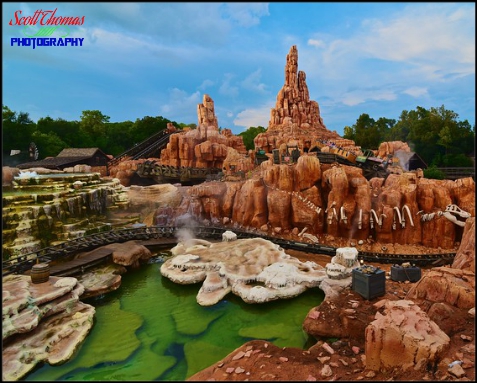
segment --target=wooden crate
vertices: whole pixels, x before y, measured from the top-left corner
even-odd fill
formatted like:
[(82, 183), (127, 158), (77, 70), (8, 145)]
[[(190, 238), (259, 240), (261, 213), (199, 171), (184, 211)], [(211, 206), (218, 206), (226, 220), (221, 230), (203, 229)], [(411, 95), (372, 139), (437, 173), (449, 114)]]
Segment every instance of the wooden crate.
[(421, 269), (418, 267), (412, 266), (414, 267), (405, 267), (397, 265), (393, 265), (395, 266), (391, 266), (391, 279), (394, 281), (404, 281), (417, 282), (421, 277)]
[(381, 296), (385, 294), (385, 274), (384, 270), (378, 270), (374, 273), (368, 274), (369, 273), (364, 273), (357, 268), (352, 270), (352, 289), (366, 299), (370, 300), (376, 297)]

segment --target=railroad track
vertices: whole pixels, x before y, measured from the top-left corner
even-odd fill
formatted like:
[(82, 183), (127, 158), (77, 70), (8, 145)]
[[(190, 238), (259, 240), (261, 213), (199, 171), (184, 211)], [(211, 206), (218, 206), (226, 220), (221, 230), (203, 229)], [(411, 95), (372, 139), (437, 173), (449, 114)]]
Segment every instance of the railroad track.
[[(178, 238), (182, 229), (188, 229), (193, 232), (196, 238), (220, 240), (227, 228), (199, 226), (189, 228), (185, 227), (157, 226), (143, 226), (134, 228), (128, 228), (98, 233), (68, 241), (33, 252), (8, 259), (2, 262), (2, 276), (13, 274), (22, 274), (31, 269), (36, 262), (48, 263), (59, 260), (67, 260), (77, 253), (92, 250), (98, 247), (113, 243), (120, 243), (132, 240), (146, 240), (166, 238)], [(389, 263), (396, 264), (407, 262), (420, 266), (431, 265), (435, 266), (452, 262), (456, 254), (455, 252), (441, 254), (394, 254), (359, 251), (358, 258), (366, 262)], [(337, 248), (321, 244), (294, 241), (241, 230), (233, 230), (238, 239), (259, 237), (269, 240), (285, 249), (291, 249), (305, 252), (335, 256)]]

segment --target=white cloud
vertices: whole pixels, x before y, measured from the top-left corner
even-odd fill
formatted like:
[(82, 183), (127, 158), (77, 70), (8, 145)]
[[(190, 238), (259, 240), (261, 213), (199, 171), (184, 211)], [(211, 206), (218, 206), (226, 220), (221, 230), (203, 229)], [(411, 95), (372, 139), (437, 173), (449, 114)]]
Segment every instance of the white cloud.
[(163, 116), (167, 116), (168, 119), (177, 121), (178, 122), (184, 122), (188, 123), (197, 120), (197, 105), (202, 102), (200, 92), (195, 92), (189, 95), (186, 91), (176, 88), (174, 88), (169, 90), (167, 98), (167, 103), (161, 105), (159, 109), (159, 114)]
[(411, 87), (406, 89), (402, 92), (416, 98), (423, 96), (428, 95), (428, 93), (427, 88), (419, 87)]
[(90, 26), (106, 26), (105, 19), (109, 28), (144, 36), (145, 35), (154, 36), (163, 42), (183, 43), (185, 40), (189, 43), (207, 46), (225, 43), (229, 33), (235, 24), (246, 27), (259, 24), (261, 17), (268, 15), (268, 5), (263, 3), (206, 3), (179, 2), (175, 3), (159, 2), (143, 3), (98, 3), (93, 7), (89, 4), (85, 5), (69, 3), (69, 9), (73, 9), (76, 13), (81, 12), (86, 13)]
[[(396, 13), (390, 13), (385, 17), (365, 19), (357, 30), (350, 30), (350, 36), (343, 35), (338, 38), (317, 31), (308, 42), (308, 46), (324, 48), (319, 51), (315, 50), (310, 60), (310, 64), (320, 68), (321, 76), (335, 80), (351, 77), (352, 71), (363, 74), (377, 71), (374, 63), (382, 63), (380, 72), (389, 71), (393, 64), (406, 64), (393, 75), (417, 80), (432, 79), (444, 79), (450, 72), (454, 76), (475, 74), (475, 14), (464, 10), (457, 4), (423, 3), (425, 4), (413, 4)], [(382, 80), (382, 76), (374, 75), (376, 79)]]
[(391, 100), (394, 108), (409, 109), (415, 107), (404, 95), (419, 98), (425, 97), (430, 105), (443, 105), (452, 109), (454, 95), (445, 93), (442, 88), (449, 89), (456, 81), (475, 84), (475, 5), (448, 3), (417, 3), (408, 5), (396, 12), (381, 13), (378, 17), (370, 16), (355, 29), (342, 29), (340, 35), (323, 33), (320, 28), (316, 28), (316, 32), (310, 35), (305, 46), (299, 46), (299, 69), (306, 72), (310, 98), (319, 102), (323, 106), (322, 100), (326, 97), (330, 106), (325, 108), (326, 114), (341, 113), (340, 104), (344, 107), (358, 108), (368, 113), (375, 108), (379, 101), (380, 115), (391, 109)]
[(309, 39), (307, 43), (308, 45), (313, 46), (320, 48), (325, 47), (325, 45), (324, 41), (315, 39)]
[(364, 24), (364, 31), (367, 35), (361, 47), (371, 56), (387, 60), (422, 62), (436, 62), (445, 67), (450, 61), (454, 64), (475, 64), (475, 36), (470, 34), (470, 27), (473, 23), (475, 28), (475, 16), (465, 12), (461, 9), (455, 10), (453, 6), (432, 4), (409, 7), (389, 20), (367, 20)]
[[(336, 7), (330, 3), (303, 4), (213, 3), (58, 3), (58, 15), (85, 16), (85, 25), (75, 28), (70, 37), (85, 37), (85, 46), (80, 49), (12, 49), (6, 36), (21, 31), (7, 25), (17, 8), (31, 14), (38, 8), (49, 9), (53, 3), (38, 5), (34, 3), (4, 3), (3, 38), (5, 96), (8, 106), (35, 104), (45, 98), (44, 92), (49, 91), (50, 104), (63, 108), (52, 94), (62, 94), (65, 83), (75, 91), (62, 98), (78, 109), (100, 109), (118, 121), (124, 118), (133, 119), (147, 115), (163, 114), (167, 118), (187, 123), (196, 120), (197, 104), (201, 102), (199, 93), (208, 93), (216, 102), (216, 113), (222, 126), (233, 127), (233, 118), (238, 126), (267, 126), (274, 99), (266, 105), (264, 98), (274, 98), (284, 83), (283, 69), (290, 46), (297, 45), (299, 52), (299, 70), (305, 71), (310, 98), (318, 102), (326, 124), (332, 129), (350, 125), (362, 113), (398, 115), (394, 110), (413, 109), (417, 97), (422, 107), (446, 105), (474, 123), (475, 117), (475, 3), (403, 3), (396, 5), (351, 5), (325, 17), (325, 10)], [(20, 90), (31, 85), (22, 79), (27, 69), (35, 87), (26, 94)], [(37, 104), (47, 114), (51, 106)], [(63, 86), (58, 91), (53, 84)]]
[(266, 91), (266, 86), (265, 84), (260, 82), (261, 78), (261, 69), (259, 69), (247, 76), (241, 83), (242, 86), (246, 89), (261, 93), (267, 92)]
[(86, 16), (86, 24), (90, 27), (100, 27), (135, 35), (142, 38), (149, 37), (160, 43), (184, 44), (210, 47), (223, 45), (227, 42), (227, 38), (232, 26), (227, 14), (219, 3), (153, 3), (116, 3), (112, 4), (100, 3), (92, 7), (90, 3), (74, 5), (68, 3), (69, 7), (74, 9), (76, 13), (83, 12)]
[(204, 90), (214, 85), (215, 84), (214, 81), (207, 79), (203, 81), (197, 89)]
[(233, 74), (227, 73), (224, 75), (224, 79), (219, 89), (219, 93), (228, 96), (234, 97), (238, 95), (239, 91), (238, 92), (238, 87), (231, 85), (231, 80), (235, 77)]
[(226, 11), (230, 16), (231, 19), (235, 21), (241, 26), (248, 27), (256, 25), (260, 23), (260, 18), (264, 16), (269, 16), (268, 5), (267, 3), (226, 3), (225, 6)]
[(387, 90), (355, 90), (357, 91), (346, 92), (342, 97), (342, 103), (348, 106), (353, 106), (361, 104), (371, 100), (378, 101), (394, 101), (397, 97), (395, 93), (391, 91)]
[(271, 107), (269, 105), (273, 104), (268, 104), (258, 108), (249, 108), (244, 110), (237, 114), (236, 118), (233, 121), (236, 126), (241, 126), (247, 129), (252, 126), (258, 127), (259, 126), (268, 127), (270, 116)]

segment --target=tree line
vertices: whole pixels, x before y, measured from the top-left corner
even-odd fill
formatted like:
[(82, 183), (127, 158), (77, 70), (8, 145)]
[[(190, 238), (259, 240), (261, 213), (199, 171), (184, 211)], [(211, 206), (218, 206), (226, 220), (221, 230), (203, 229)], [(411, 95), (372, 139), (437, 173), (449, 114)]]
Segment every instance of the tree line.
[(382, 142), (391, 141), (402, 141), (408, 143), (412, 151), (416, 152), (430, 167), (469, 167), (473, 166), (472, 158), (475, 154), (475, 125), (471, 126), (468, 120), (458, 121), (458, 113), (445, 109), (443, 104), (441, 107), (426, 109), (419, 106), (414, 110), (408, 111), (404, 110), (401, 114), (398, 121), (381, 117), (376, 121), (367, 114), (361, 114), (355, 124), (344, 128), (344, 138), (353, 139), (361, 148), (377, 149)]
[[(110, 117), (97, 110), (84, 110), (79, 121), (70, 121), (60, 118), (42, 117), (35, 124), (26, 112), (15, 112), (3, 104), (2, 112), (3, 158), (10, 155), (11, 150), (28, 151), (30, 142), (35, 142), (40, 154), (39, 159), (58, 155), (63, 148), (80, 148), (97, 147), (107, 154), (116, 156), (160, 131), (166, 129), (168, 123), (172, 123), (178, 129), (186, 127), (196, 128), (196, 124), (177, 123), (160, 116), (138, 118), (134, 121), (110, 122)], [(467, 120), (459, 121), (456, 113), (443, 107), (426, 109), (418, 106), (416, 110), (402, 111), (398, 121), (382, 117), (376, 120), (365, 114), (361, 114), (354, 125), (344, 127), (344, 138), (353, 139), (357, 145), (367, 149), (377, 149), (383, 141), (404, 141), (430, 166), (441, 167), (452, 166), (465, 167), (474, 165), (470, 157), (474, 156), (475, 126), (471, 126)], [(259, 126), (249, 128), (240, 134), (247, 149), (254, 149), (253, 139), (260, 133), (266, 132), (266, 128)]]
[(148, 116), (133, 121), (115, 122), (110, 122), (110, 117), (97, 110), (87, 110), (83, 111), (79, 121), (70, 121), (60, 118), (54, 119), (48, 116), (40, 118), (36, 123), (31, 120), (27, 112), (15, 112), (6, 106), (2, 106), (3, 156), (9, 156), (11, 150), (28, 150), (29, 142), (35, 142), (40, 154), (40, 159), (47, 157), (56, 156), (65, 148), (80, 148), (99, 147), (104, 153), (116, 156), (160, 131), (166, 129), (168, 123), (172, 123), (175, 127), (180, 129), (186, 126), (194, 128), (197, 124), (190, 124), (178, 123), (159, 116), (154, 117)]

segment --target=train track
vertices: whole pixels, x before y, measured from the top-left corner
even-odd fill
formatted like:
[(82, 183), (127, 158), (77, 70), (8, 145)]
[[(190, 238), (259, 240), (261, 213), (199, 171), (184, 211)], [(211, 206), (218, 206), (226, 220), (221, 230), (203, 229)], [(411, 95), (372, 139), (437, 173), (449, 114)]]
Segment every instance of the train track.
[[(2, 270), (2, 276), (13, 274), (22, 274), (31, 269), (36, 262), (48, 263), (60, 260), (67, 260), (79, 252), (89, 251), (98, 247), (114, 243), (121, 243), (131, 240), (147, 240), (165, 238), (179, 238), (180, 230), (187, 229), (193, 232), (196, 238), (221, 240), (224, 233), (228, 228), (199, 226), (194, 227), (146, 226), (127, 228), (98, 233), (68, 241), (33, 252), (8, 259), (3, 261)], [(431, 265), (436, 265), (451, 263), (455, 256), (456, 252), (433, 254), (394, 254), (359, 251), (358, 258), (366, 262), (389, 263), (396, 264), (407, 262), (420, 266)], [(280, 246), (284, 249), (291, 249), (304, 252), (334, 256), (337, 248), (317, 243), (309, 243), (289, 240), (241, 230), (233, 230), (238, 239), (260, 237), (268, 240)]]

